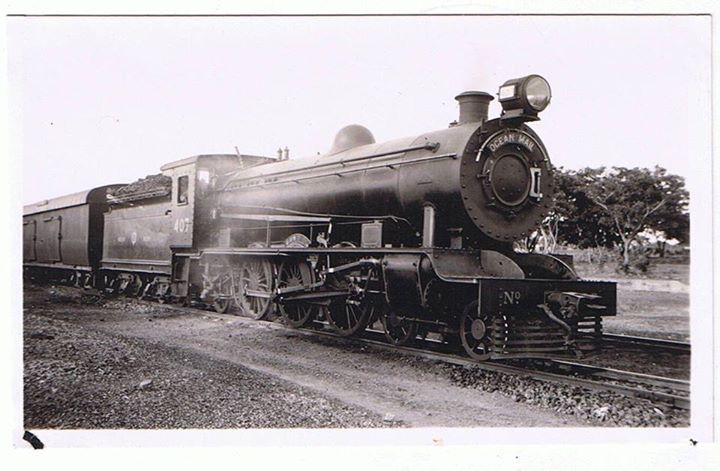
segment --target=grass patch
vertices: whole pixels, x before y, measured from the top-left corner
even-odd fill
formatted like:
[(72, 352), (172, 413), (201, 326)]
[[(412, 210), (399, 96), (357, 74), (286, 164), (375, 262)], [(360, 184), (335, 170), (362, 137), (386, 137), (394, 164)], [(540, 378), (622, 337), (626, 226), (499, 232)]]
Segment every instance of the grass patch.
[(637, 275), (628, 275), (616, 271), (617, 263), (597, 263), (576, 262), (575, 265), (576, 272), (583, 278), (613, 280), (645, 278), (643, 279), (651, 279), (674, 280), (682, 283), (689, 284), (689, 264), (659, 263), (651, 263), (646, 273), (641, 277)]
[(632, 291), (618, 290), (618, 315), (614, 317), (606, 317), (603, 321), (606, 331), (610, 333), (617, 333), (689, 341), (690, 320), (689, 315), (689, 295), (685, 293), (677, 293), (642, 291)]

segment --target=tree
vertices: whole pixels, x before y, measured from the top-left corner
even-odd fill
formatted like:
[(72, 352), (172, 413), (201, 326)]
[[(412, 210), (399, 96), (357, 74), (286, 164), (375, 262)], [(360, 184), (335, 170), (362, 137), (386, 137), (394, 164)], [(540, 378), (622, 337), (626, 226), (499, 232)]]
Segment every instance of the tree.
[(613, 227), (613, 232), (619, 239), (622, 258), (622, 269), (628, 271), (630, 264), (630, 249), (638, 234), (646, 229), (669, 231), (674, 235), (680, 235), (686, 226), (688, 195), (681, 176), (667, 174), (665, 169), (656, 166), (654, 170), (635, 168), (614, 167), (609, 170), (603, 169), (585, 169), (578, 172), (578, 176), (583, 183), (585, 196), (602, 211), (598, 224)]
[(588, 174), (601, 173), (602, 169), (586, 169), (581, 172), (559, 168), (554, 169), (554, 206), (539, 228), (524, 241), (524, 250), (546, 253), (553, 253), (556, 244), (573, 245), (583, 248), (590, 247), (614, 247), (620, 239), (615, 233), (612, 224), (607, 223), (602, 211), (586, 194), (586, 184), (583, 178)]
[(601, 208), (596, 205), (587, 194), (587, 180), (596, 178), (602, 173), (603, 169), (585, 169), (580, 171), (566, 170), (559, 168), (556, 172), (556, 203), (552, 213), (556, 219), (557, 229), (557, 239), (562, 243), (575, 245), (581, 248), (592, 247), (613, 247), (619, 240), (612, 225), (607, 220)]

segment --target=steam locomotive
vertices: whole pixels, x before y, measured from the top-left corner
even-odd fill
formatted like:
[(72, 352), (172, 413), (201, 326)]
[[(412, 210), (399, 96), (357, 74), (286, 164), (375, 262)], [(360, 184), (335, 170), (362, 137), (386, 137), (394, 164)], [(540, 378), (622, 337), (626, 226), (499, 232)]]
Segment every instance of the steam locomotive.
[(358, 335), (370, 324), (380, 320), (388, 340), (400, 345), (431, 334), (457, 347), (476, 359), (578, 355), (599, 349), (603, 317), (615, 315), (616, 293), (615, 283), (579, 280), (568, 257), (514, 251), (513, 243), (533, 233), (551, 209), (554, 189), (551, 163), (541, 138), (528, 126), (549, 105), (551, 94), (548, 82), (537, 74), (505, 82), (498, 91), (502, 112), (499, 118), (487, 119), (491, 94), (469, 90), (457, 96), (460, 115), (448, 128), (377, 144), (367, 128), (354, 124), (340, 130), (326, 155), (290, 161), (282, 151), (277, 158), (248, 155), (200, 155), (163, 165), (161, 174), (126, 185), (110, 185), (24, 207), (24, 270), (31, 276), (64, 277), (81, 286), (93, 286), (110, 292), (212, 306), (219, 312), (235, 311), (259, 320), (275, 309), (294, 328), (323, 320), (342, 336)]

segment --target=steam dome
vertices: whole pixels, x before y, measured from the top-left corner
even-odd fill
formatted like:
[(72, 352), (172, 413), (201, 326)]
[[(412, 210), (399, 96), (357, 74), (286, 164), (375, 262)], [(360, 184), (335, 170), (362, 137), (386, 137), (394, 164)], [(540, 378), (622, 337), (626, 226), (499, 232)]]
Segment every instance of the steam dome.
[(332, 154), (338, 153), (355, 147), (376, 143), (375, 139), (372, 133), (365, 127), (357, 124), (354, 124), (343, 127), (336, 135), (334, 141), (329, 153)]

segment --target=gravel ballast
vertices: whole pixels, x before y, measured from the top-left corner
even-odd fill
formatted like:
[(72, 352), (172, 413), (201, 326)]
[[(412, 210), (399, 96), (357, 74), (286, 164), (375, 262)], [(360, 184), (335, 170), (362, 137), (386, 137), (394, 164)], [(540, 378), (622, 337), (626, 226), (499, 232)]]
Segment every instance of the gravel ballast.
[(608, 391), (589, 391), (579, 387), (553, 383), (470, 367), (448, 366), (452, 379), (464, 386), (502, 394), (517, 402), (531, 403), (541, 407), (551, 409), (561, 414), (579, 417), (589, 422), (608, 426), (653, 427), (682, 427), (690, 425), (687, 411), (682, 410), (663, 405), (653, 404), (645, 400), (632, 398)]
[(86, 330), (81, 332), (71, 322), (30, 315), (25, 315), (25, 428), (213, 428), (372, 427), (392, 425), (376, 414), (329, 399), (319, 394), (237, 365), (161, 345), (145, 343)]
[(389, 427), (556, 426), (636, 426), (669, 427), (686, 426), (689, 420), (687, 412), (608, 392), (591, 391), (517, 376), (457, 366), (333, 338), (312, 336), (287, 329), (277, 323), (259, 322), (235, 316), (196, 310), (180, 310), (121, 298), (110, 299), (66, 287), (41, 287), (29, 285), (25, 289), (24, 336), (25, 368), (25, 424), (26, 428), (242, 428)]

